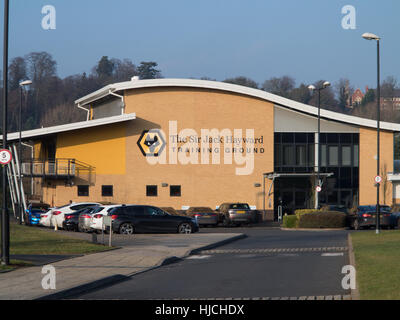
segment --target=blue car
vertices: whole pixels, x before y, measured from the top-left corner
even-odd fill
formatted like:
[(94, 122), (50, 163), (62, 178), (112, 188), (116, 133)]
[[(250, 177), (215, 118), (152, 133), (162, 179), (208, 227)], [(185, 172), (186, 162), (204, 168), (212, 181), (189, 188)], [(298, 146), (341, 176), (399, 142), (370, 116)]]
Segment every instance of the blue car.
[(31, 203), (26, 211), (25, 216), (25, 224), (28, 225), (38, 225), (41, 218), (41, 214), (45, 213), (49, 210), (50, 206), (50, 205), (43, 203)]

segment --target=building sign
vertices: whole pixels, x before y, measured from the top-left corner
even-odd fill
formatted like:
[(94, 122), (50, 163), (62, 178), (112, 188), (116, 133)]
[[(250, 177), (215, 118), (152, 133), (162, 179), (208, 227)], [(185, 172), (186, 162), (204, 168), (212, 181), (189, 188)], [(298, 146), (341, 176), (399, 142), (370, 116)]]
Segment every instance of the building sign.
[(146, 130), (142, 132), (142, 134), (137, 143), (143, 155), (147, 157), (158, 157), (163, 151), (165, 149), (166, 143), (162, 133), (157, 129), (152, 129), (150, 130)]

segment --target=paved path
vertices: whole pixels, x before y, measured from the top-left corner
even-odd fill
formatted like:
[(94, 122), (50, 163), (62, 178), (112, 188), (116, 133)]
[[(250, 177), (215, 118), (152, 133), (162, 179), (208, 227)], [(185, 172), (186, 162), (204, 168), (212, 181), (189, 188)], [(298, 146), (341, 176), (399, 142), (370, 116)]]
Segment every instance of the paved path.
[(79, 286), (89, 284), (100, 279), (122, 276), (126, 277), (160, 266), (166, 259), (187, 257), (195, 249), (207, 249), (221, 242), (232, 241), (244, 235), (236, 233), (214, 234), (198, 234), (185, 235), (172, 234), (148, 235), (135, 235), (134, 239), (123, 237), (119, 238), (120, 243), (126, 242), (130, 244), (120, 249), (97, 253), (53, 263), (56, 270), (56, 290), (43, 290), (41, 283), (43, 278), (42, 267), (32, 267), (19, 269), (15, 271), (0, 274), (0, 299), (35, 299)]

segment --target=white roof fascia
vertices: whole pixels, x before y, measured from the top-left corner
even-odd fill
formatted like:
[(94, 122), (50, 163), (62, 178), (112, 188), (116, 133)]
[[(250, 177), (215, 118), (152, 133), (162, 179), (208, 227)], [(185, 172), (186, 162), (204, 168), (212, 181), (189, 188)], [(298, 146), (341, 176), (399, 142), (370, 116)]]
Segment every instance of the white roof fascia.
[[(83, 97), (75, 101), (76, 105), (78, 103), (82, 106), (92, 102), (105, 96), (111, 92), (143, 88), (158, 87), (188, 87), (218, 90), (241, 94), (265, 100), (290, 109), (316, 116), (318, 115), (318, 108), (266, 92), (262, 90), (250, 88), (238, 85), (215, 81), (187, 79), (152, 79), (150, 80), (136, 80), (112, 84)], [(321, 118), (337, 121), (349, 124), (372, 128), (377, 128), (377, 121), (344, 114), (323, 109), (320, 109)], [(380, 128), (384, 130), (395, 131), (400, 131), (400, 124), (380, 121)]]
[[(63, 125), (50, 127), (31, 130), (22, 132), (22, 139), (33, 138), (42, 136), (71, 131), (100, 126), (104, 125), (117, 123), (136, 119), (136, 113), (131, 113), (110, 117), (102, 118), (94, 120), (85, 121), (72, 123)], [(13, 133), (7, 133), (7, 141), (19, 140), (19, 132), (15, 132)], [(1, 134), (0, 139), (4, 139)]]

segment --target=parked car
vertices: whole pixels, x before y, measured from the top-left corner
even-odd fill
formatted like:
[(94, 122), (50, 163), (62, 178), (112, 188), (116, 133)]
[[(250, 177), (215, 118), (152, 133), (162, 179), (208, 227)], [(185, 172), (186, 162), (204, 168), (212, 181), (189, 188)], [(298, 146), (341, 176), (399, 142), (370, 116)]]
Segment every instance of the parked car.
[[(376, 205), (365, 205), (363, 206), (359, 206), (357, 210), (356, 214), (351, 216), (352, 221), (351, 222), (351, 227), (357, 230), (364, 228), (376, 227)], [(397, 221), (395, 222), (394, 216), (391, 212), (391, 207), (383, 205), (380, 208), (380, 226), (384, 228), (386, 227), (393, 228), (397, 225)]]
[(47, 212), (41, 213), (39, 223), (37, 223), (41, 226), (48, 227), (54, 227), (53, 223), (52, 214), (52, 210), (56, 209), (54, 208), (49, 208), (49, 209)]
[(181, 212), (179, 212), (173, 208), (171, 207), (161, 207), (160, 209), (172, 215), (183, 216), (185, 216), (185, 214)]
[(99, 206), (96, 210), (96, 212), (93, 212), (90, 224), (90, 227), (93, 231), (98, 232), (96, 231), (106, 230), (103, 225), (103, 216), (108, 215), (109, 211), (113, 208), (121, 205), (106, 205), (104, 206)]
[(76, 211), (76, 212), (65, 214), (65, 218), (63, 222), (63, 229), (67, 230), (68, 231), (79, 231), (79, 215), (80, 215), (79, 211)]
[(342, 205), (327, 205), (325, 206), (326, 205), (322, 206), (322, 208), (327, 210), (330, 211), (342, 212), (346, 214), (348, 214), (348, 208)]
[(26, 225), (38, 225), (41, 219), (41, 214), (43, 214), (49, 211), (50, 205), (45, 203), (32, 203), (30, 204), (29, 204), (27, 209), (25, 213), (24, 221)]
[(226, 226), (248, 224), (254, 221), (254, 212), (247, 203), (224, 203), (217, 208), (219, 222)]
[(172, 215), (164, 211), (157, 207), (142, 205), (121, 205), (110, 210), (108, 215), (112, 217), (112, 228), (114, 232), (122, 234), (145, 233), (150, 232), (157, 233), (161, 232), (186, 233), (191, 233), (199, 231), (199, 227), (196, 219), (188, 217)]
[[(99, 203), (89, 202), (84, 202), (80, 203), (74, 203), (55, 208), (55, 209), (51, 210), (51, 220), (53, 221), (53, 218), (59, 228), (62, 228), (62, 224), (64, 220), (66, 214), (72, 213), (87, 207), (91, 207), (93, 206), (100, 205)], [(51, 223), (54, 225), (52, 221)]]
[(200, 227), (201, 226), (214, 226), (218, 225), (218, 215), (215, 211), (208, 207), (190, 207), (187, 211), (187, 215), (192, 217), (196, 219)]
[(79, 214), (79, 219), (78, 228), (80, 232), (88, 232), (92, 231), (91, 226), (93, 215), (102, 210), (102, 206), (96, 205), (94, 206), (87, 207), (77, 211)]

